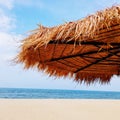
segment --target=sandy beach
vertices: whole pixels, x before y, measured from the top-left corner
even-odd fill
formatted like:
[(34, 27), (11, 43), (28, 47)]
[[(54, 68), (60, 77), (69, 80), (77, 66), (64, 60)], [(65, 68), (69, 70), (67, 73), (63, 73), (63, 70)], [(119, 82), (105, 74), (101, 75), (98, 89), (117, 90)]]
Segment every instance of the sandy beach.
[(0, 99), (0, 120), (120, 120), (120, 100), (80, 100), (68, 99), (64, 100), (56, 99)]

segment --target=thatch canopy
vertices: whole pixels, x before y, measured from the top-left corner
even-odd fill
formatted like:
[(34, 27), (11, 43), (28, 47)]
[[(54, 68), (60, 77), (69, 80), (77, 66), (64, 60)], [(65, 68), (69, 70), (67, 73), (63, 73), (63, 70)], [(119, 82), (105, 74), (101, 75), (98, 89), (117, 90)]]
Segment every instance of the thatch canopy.
[(69, 75), (74, 76), (74, 79), (79, 82), (94, 83), (92, 82), (98, 81), (102, 83), (106, 83), (110, 81), (111, 77), (115, 74), (116, 75), (120, 75), (120, 6), (118, 5), (119, 6), (114, 6), (110, 8), (108, 8), (102, 11), (99, 11), (94, 14), (80, 20), (79, 20), (72, 22), (65, 23), (61, 25), (53, 27), (45, 27), (40, 25), (37, 29), (32, 32), (32, 34), (22, 41), (20, 52), (17, 57), (17, 62), (20, 63), (24, 63), (25, 67), (25, 68), (36, 67), (39, 69), (37, 70), (43, 70), (47, 73), (51, 75), (58, 76), (65, 76)]

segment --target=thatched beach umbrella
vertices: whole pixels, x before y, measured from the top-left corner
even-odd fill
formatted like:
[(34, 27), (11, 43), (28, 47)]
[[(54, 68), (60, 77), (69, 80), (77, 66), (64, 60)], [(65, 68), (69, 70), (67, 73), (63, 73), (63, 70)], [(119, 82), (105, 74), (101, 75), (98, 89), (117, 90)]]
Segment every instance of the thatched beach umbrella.
[(22, 44), (20, 52), (17, 57), (17, 62), (20, 63), (24, 63), (25, 67), (25, 68), (36, 67), (40, 70), (44, 70), (47, 73), (51, 75), (60, 76), (65, 76), (69, 75), (73, 76), (76, 81), (81, 82), (83, 81), (87, 83), (92, 83), (96, 81), (98, 81), (102, 83), (106, 83), (110, 81), (110, 79), (114, 74), (116, 75), (120, 75), (120, 6), (118, 5), (119, 6), (114, 6), (110, 8), (104, 9), (106, 10), (96, 12), (96, 14), (91, 15), (79, 20), (73, 22), (69, 22), (58, 26), (53, 27), (49, 27), (39, 26), (32, 34), (22, 41)]

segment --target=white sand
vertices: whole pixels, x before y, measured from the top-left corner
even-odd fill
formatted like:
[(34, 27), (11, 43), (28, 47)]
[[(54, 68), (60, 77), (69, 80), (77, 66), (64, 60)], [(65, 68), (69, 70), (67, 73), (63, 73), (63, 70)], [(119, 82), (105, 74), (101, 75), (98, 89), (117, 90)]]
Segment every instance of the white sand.
[(50, 99), (45, 99), (47, 100), (41, 99), (29, 99), (25, 100), (17, 99), (0, 99), (0, 120), (120, 120), (120, 100), (72, 100), (68, 100)]

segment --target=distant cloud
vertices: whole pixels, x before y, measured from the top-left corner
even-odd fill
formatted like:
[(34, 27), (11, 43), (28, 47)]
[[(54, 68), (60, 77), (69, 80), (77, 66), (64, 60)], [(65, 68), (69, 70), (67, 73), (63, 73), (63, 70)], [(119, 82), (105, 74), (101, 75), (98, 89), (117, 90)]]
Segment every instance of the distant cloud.
[(7, 7), (5, 8), (12, 9), (13, 8), (13, 4), (14, 0), (0, 0), (0, 6)]
[(15, 22), (16, 21), (14, 16), (11, 12), (14, 6), (14, 1), (16, 0), (0, 0), (0, 33), (1, 31), (4, 32), (2, 31), (6, 32), (7, 30), (7, 32), (11, 30), (16, 27)]
[(0, 0), (0, 7), (3, 7), (9, 9), (7, 10), (11, 10), (15, 7), (16, 3), (17, 5), (21, 5), (25, 6), (34, 7), (43, 8), (44, 6), (44, 2), (41, 0), (34, 0), (36, 1), (32, 0)]
[(10, 33), (4, 32), (0, 32), (0, 48), (4, 48), (5, 49), (7, 47), (12, 48), (10, 47), (16, 46), (19, 40), (23, 38), (23, 36), (21, 35), (17, 35)]
[(11, 12), (14, 7), (14, 0), (0, 0), (0, 63), (2, 64), (9, 59), (11, 55), (12, 56), (14, 55), (15, 57), (15, 51), (17, 50), (15, 50), (18, 45), (17, 42), (18, 40), (22, 39), (22, 36), (18, 34), (18, 35), (14, 33), (10, 32), (14, 30), (15, 27), (16, 29), (16, 21), (15, 17)]
[(6, 62), (7, 61), (12, 60), (14, 58), (17, 51), (16, 49), (20, 46), (20, 43), (17, 41), (19, 41), (24, 37), (21, 35), (17, 35), (5, 32), (0, 32), (0, 63), (2, 63), (2, 64)]
[(15, 27), (15, 23), (13, 22), (15, 22), (15, 18), (13, 16), (6, 14), (4, 10), (0, 9), (0, 22), (1, 20), (0, 25), (0, 31), (8, 31), (14, 28)]

